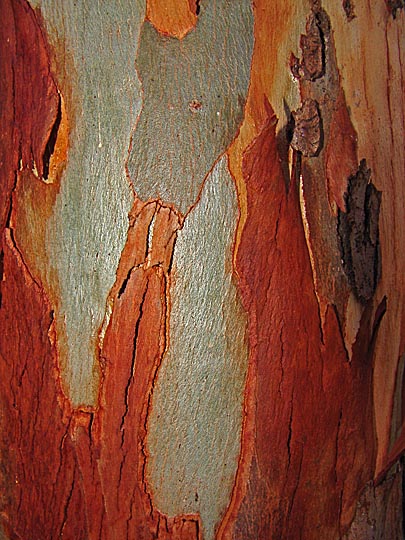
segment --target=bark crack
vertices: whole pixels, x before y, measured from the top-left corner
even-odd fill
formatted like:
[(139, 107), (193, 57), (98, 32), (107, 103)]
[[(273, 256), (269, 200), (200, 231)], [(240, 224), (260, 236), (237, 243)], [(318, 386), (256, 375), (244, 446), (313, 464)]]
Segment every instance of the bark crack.
[(343, 506), (343, 486), (339, 486), (339, 481), (338, 468), (337, 470), (339, 459), (339, 443), (340, 433), (343, 415), (343, 410), (340, 408), (336, 434), (335, 447), (335, 459), (334, 468), (335, 484), (339, 490), (339, 498), (338, 519), (338, 523), (340, 524)]
[(134, 379), (134, 375), (136, 358), (137, 344), (139, 333), (139, 328), (140, 324), (143, 314), (143, 309), (146, 297), (148, 290), (148, 280), (140, 303), (139, 312), (139, 316), (136, 322), (134, 331), (133, 346), (132, 358), (130, 374), (127, 384), (125, 388), (124, 395), (125, 410), (122, 416), (120, 426), (120, 430), (122, 434), (121, 443), (121, 449), (124, 445), (125, 433), (125, 420), (128, 414), (129, 410), (129, 391)]
[(301, 445), (301, 450), (299, 460), (298, 470), (296, 474), (296, 481), (294, 487), (292, 491), (290, 503), (288, 509), (287, 516), (287, 520), (285, 521), (289, 522), (290, 520), (295, 498), (299, 485), (300, 481), (303, 458), (303, 445)]
[[(18, 246), (17, 242), (15, 238), (14, 229), (12, 225), (13, 209), (13, 199), (15, 191), (17, 187), (18, 178), (18, 174), (19, 173), (15, 172), (13, 185), (10, 192), (9, 197), (9, 205), (8, 212), (5, 225), (5, 230), (8, 239), (12, 247), (16, 254), (19, 261), (23, 266), (25, 271), (38, 288), (42, 291), (42, 288), (40, 284), (33, 275), (30, 270), (25, 260), (22, 252)], [(18, 153), (18, 160), (22, 159), (21, 158), (21, 147)], [(3, 279), (3, 273), (0, 278)], [(2, 271), (4, 270), (2, 267)], [(1, 281), (0, 284), (1, 287)]]
[(337, 465), (339, 457), (339, 439), (342, 420), (343, 412), (342, 413), (342, 408), (340, 408), (339, 413), (339, 417), (337, 427), (335, 445), (335, 463), (334, 468), (335, 480), (335, 484), (339, 483), (338, 482)]
[(63, 518), (62, 523), (60, 529), (59, 537), (62, 538), (63, 536), (63, 530), (66, 524), (68, 517), (68, 511), (69, 507), (73, 494), (75, 483), (75, 476), (73, 476), (73, 478), (69, 493), (66, 500), (64, 507), (63, 514)]
[(49, 175), (50, 162), (54, 152), (57, 139), (62, 118), (62, 112), (61, 97), (58, 91), (58, 98), (57, 113), (51, 130), (49, 136), (48, 140), (43, 153), (42, 160), (42, 179), (47, 182)]

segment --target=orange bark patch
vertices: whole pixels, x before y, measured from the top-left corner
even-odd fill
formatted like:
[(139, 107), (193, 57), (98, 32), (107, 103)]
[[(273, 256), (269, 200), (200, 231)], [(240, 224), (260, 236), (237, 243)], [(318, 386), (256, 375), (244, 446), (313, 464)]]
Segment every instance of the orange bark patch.
[(164, 345), (165, 312), (164, 297), (165, 282), (161, 280), (160, 273), (152, 269), (147, 271), (140, 268), (132, 271), (124, 293), (116, 301), (113, 315), (106, 335), (101, 358), (104, 365), (104, 379), (101, 397), (101, 410), (96, 419), (96, 430), (100, 435), (99, 443), (100, 469), (107, 517), (106, 531), (111, 530), (105, 538), (115, 538), (114, 534), (126, 539), (129, 530), (129, 538), (144, 537), (150, 529), (156, 528), (152, 513), (153, 509), (147, 493), (144, 478), (145, 453), (144, 448), (145, 426), (148, 407), (148, 399)]
[(197, 21), (197, 17), (199, 9), (199, 2), (194, 0), (148, 0), (146, 14), (147, 18), (156, 29), (160, 33), (181, 39), (195, 27)]

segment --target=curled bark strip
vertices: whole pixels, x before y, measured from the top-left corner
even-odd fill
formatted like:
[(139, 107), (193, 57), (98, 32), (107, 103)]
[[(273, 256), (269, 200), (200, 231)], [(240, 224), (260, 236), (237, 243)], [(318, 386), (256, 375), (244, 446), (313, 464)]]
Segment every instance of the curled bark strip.
[(324, 38), (319, 19), (317, 14), (312, 12), (307, 20), (306, 27), (306, 34), (301, 35), (300, 46), (302, 53), (302, 58), (301, 62), (292, 54), (290, 64), (294, 77), (312, 81), (316, 80), (324, 75), (325, 58), (324, 49)]

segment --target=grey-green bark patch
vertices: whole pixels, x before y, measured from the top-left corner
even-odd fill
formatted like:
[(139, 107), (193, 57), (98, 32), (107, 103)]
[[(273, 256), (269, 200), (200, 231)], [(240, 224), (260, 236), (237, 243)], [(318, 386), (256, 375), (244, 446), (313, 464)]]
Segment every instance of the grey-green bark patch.
[(142, 200), (158, 198), (168, 203), (173, 203), (183, 214), (196, 201), (203, 180), (217, 158), (231, 143), (243, 118), (243, 108), (248, 90), (253, 41), (253, 18), (250, 0), (218, 0), (214, 1), (201, 1), (200, 12), (196, 28), (181, 41), (160, 35), (151, 24), (145, 23), (141, 35), (140, 45), (136, 62), (142, 85), (144, 101), (141, 114), (134, 134), (128, 168), (138, 195)]
[(150, 454), (147, 467), (147, 477), (153, 496), (154, 505), (169, 517), (185, 513), (201, 513), (205, 540), (214, 539), (214, 530), (229, 502), (237, 468), (240, 445), (243, 410), (243, 395), (248, 357), (245, 335), (247, 323), (232, 276), (232, 245), (238, 217), (235, 189), (223, 158), (208, 179), (198, 204), (188, 216), (183, 229), (179, 231), (174, 254), (172, 277), (169, 349), (164, 357), (155, 388), (148, 426), (148, 449)]
[[(134, 199), (124, 172), (132, 132), (132, 149), (129, 162), (129, 169), (137, 193), (144, 200), (159, 198), (185, 212), (196, 200), (204, 179), (220, 154), (230, 145), (242, 120), (248, 85), (253, 42), (253, 18), (250, 0), (230, 0), (202, 1), (197, 27), (181, 41), (160, 36), (148, 22), (139, 36), (145, 13), (145, 0), (87, 2), (75, 0), (31, 0), (33, 7), (40, 8), (49, 39), (56, 51), (56, 78), (72, 120), (68, 159), (52, 214), (47, 225), (47, 251), (50, 266), (42, 270), (42, 281), (53, 287), (57, 282), (61, 302), (54, 308), (64, 385), (74, 406), (94, 405), (98, 384), (98, 374), (96, 353), (99, 329), (103, 321), (106, 299), (115, 279), (115, 274), (128, 229), (128, 213)], [(141, 112), (141, 90), (135, 67), (135, 58), (142, 79), (144, 104)]]
[(60, 289), (60, 307), (56, 317), (57, 330), (61, 337), (65, 334), (66, 358), (62, 358), (63, 376), (74, 406), (93, 404), (97, 382), (96, 357), (97, 333), (103, 319), (107, 295), (115, 280), (115, 274), (128, 229), (128, 212), (132, 206), (133, 197), (125, 172), (131, 133), (140, 109), (140, 86), (134, 65), (140, 29), (144, 18), (145, 0), (115, 1), (34, 0), (31, 5), (40, 7), (50, 41), (58, 51), (63, 43), (66, 54), (57, 56), (57, 61), (68, 63), (56, 66), (57, 81), (67, 103), (68, 113), (74, 109), (74, 127), (71, 133), (67, 166), (61, 182), (61, 186), (47, 230), (47, 241), (50, 266), (47, 272), (55, 272)]

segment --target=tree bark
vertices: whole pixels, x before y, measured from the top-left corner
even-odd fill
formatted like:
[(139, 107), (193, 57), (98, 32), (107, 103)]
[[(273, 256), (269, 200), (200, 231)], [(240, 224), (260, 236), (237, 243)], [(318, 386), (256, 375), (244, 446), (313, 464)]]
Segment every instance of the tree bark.
[(5, 539), (206, 539), (403, 539), (404, 367), (405, 357), (404, 272), (405, 202), (404, 5), (402, 0), (355, 1), (141, 0), (114, 3), (49, 0), (0, 0), (3, 18), (0, 28), (1, 169), (0, 194), (0, 535)]

